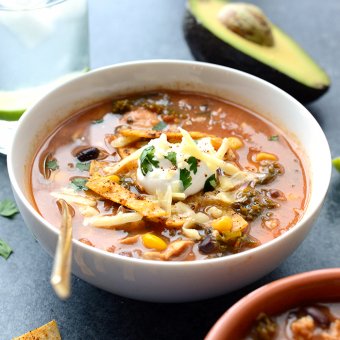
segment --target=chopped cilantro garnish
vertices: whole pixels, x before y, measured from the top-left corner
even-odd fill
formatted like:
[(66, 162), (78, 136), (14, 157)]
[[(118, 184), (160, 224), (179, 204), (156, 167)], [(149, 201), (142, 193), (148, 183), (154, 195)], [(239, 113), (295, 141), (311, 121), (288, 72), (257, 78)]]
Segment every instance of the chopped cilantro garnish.
[(51, 161), (46, 162), (46, 165), (48, 169), (54, 170), (58, 168), (59, 166), (55, 160), (51, 160)]
[(278, 136), (277, 134), (276, 136), (272, 136), (267, 139), (270, 141), (277, 141), (279, 137)]
[(216, 178), (215, 173), (208, 178), (207, 179), (205, 182), (203, 190), (204, 194), (206, 192), (215, 190), (215, 189), (217, 185), (216, 180)]
[(190, 169), (195, 175), (197, 172), (197, 165), (198, 161), (194, 156), (190, 156), (188, 160), (187, 161), (188, 164), (190, 164)]
[(295, 184), (293, 184), (292, 187), (293, 189), (295, 186)]
[(4, 257), (7, 260), (13, 250), (8, 244), (5, 240), (1, 239), (0, 240), (0, 256)]
[(88, 181), (88, 179), (84, 178), (73, 178), (69, 187), (77, 191), (84, 190), (88, 190), (87, 186), (86, 188), (86, 184)]
[(164, 129), (167, 125), (167, 123), (163, 121), (160, 121), (159, 123), (152, 128), (152, 130), (160, 131)]
[(19, 211), (14, 202), (10, 199), (5, 199), (1, 202), (0, 203), (0, 215), (6, 217), (10, 217), (19, 212)]
[(154, 146), (150, 146), (146, 148), (145, 148), (140, 156), (141, 168), (142, 173), (145, 177), (148, 172), (152, 172), (153, 170), (152, 165), (156, 168), (160, 167), (159, 166), (159, 162), (158, 161), (153, 159), (155, 150), (155, 148)]
[(338, 158), (334, 158), (332, 161), (332, 163), (339, 172), (340, 172), (340, 157), (336, 157)]
[(196, 145), (199, 143), (195, 140), (193, 140)]
[(176, 153), (174, 152), (168, 152), (168, 155), (163, 157), (167, 159), (175, 166), (177, 166)]
[(125, 180), (125, 178), (123, 177), (119, 179), (119, 182), (124, 182)]
[(105, 119), (96, 119), (98, 120), (94, 120), (93, 119), (92, 124), (99, 124), (105, 121), (103, 120)]
[(190, 171), (185, 168), (181, 169), (180, 170), (180, 180), (182, 181), (184, 189), (185, 191), (192, 183), (192, 177), (190, 175)]
[(91, 163), (80, 163), (79, 161), (76, 165), (76, 169), (77, 167), (80, 171), (84, 171), (85, 169), (85, 171), (89, 170), (90, 164)]

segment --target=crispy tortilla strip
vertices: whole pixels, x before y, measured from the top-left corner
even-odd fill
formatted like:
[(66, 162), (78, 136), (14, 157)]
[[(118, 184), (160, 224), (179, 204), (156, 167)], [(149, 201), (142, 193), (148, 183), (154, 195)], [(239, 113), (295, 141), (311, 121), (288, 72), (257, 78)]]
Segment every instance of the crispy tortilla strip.
[(46, 324), (41, 327), (34, 330), (12, 340), (61, 340), (60, 334), (55, 320), (52, 320), (52, 321)]
[(129, 208), (135, 210), (145, 216), (150, 218), (164, 216), (169, 214), (163, 210), (156, 204), (150, 201), (145, 200), (145, 198), (141, 195), (133, 193), (105, 177), (96, 174), (90, 178), (91, 179), (87, 182), (86, 186), (100, 195), (106, 198)]
[(89, 172), (90, 176), (94, 175), (95, 173), (100, 171), (102, 169), (106, 167), (114, 166), (112, 165), (116, 163), (113, 163), (101, 161), (92, 160), (90, 164)]
[(126, 147), (121, 147), (117, 148), (117, 151), (121, 158), (124, 159), (126, 158), (138, 150), (138, 149), (134, 147), (124, 146)]
[[(183, 136), (180, 132), (164, 131), (145, 130), (129, 129), (123, 129), (119, 131), (122, 135), (127, 136), (144, 138), (151, 139), (159, 138), (163, 133), (166, 134), (167, 138), (170, 139), (177, 139), (181, 140)], [(190, 136), (194, 139), (198, 139), (206, 137), (218, 138), (216, 136), (200, 132), (194, 131), (189, 131)]]

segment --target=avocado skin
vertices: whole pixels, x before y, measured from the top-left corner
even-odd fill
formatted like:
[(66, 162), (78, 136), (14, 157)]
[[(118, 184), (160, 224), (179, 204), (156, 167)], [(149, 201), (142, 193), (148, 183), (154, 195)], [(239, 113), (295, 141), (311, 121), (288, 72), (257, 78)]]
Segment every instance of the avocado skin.
[(293, 79), (279, 71), (245, 54), (217, 37), (197, 21), (187, 8), (184, 15), (183, 24), (184, 35), (192, 54), (196, 60), (230, 67), (253, 75), (263, 79), (282, 89), (303, 104), (311, 102), (315, 100), (324, 94), (328, 90), (329, 86), (325, 86), (321, 88), (313, 88), (305, 85)]

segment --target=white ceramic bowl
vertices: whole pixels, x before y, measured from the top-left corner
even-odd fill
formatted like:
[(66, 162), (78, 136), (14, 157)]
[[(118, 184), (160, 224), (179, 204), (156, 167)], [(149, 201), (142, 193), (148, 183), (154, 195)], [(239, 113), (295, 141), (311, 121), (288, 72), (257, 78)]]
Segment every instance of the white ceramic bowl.
[(312, 183), (310, 201), (304, 217), (297, 225), (280, 237), (257, 248), (241, 253), (217, 259), (189, 262), (160, 262), (130, 258), (117, 255), (85, 245), (77, 240), (73, 240), (72, 273), (93, 285), (119, 295), (140, 300), (159, 302), (180, 302), (204, 299), (220, 295), (240, 288), (264, 276), (279, 265), (294, 252), (308, 234), (319, 214), (328, 188), (331, 172), (331, 159), (328, 143), (319, 125), (309, 112), (293, 98), (278, 88), (258, 78), (236, 70), (204, 63), (180, 61), (163, 61), (159, 60), (127, 63), (103, 68), (87, 73), (60, 86), (46, 95), (25, 112), (19, 122), (8, 161), (8, 169), (16, 200), (23, 217), (38, 241), (50, 255), (54, 255), (59, 231), (43, 219), (32, 206), (28, 185), (28, 175), (33, 153), (48, 133), (67, 117), (74, 112), (93, 103), (118, 95), (163, 88), (168, 89), (197, 91), (219, 96), (252, 109), (269, 118), (292, 136), (298, 136), (299, 141), (309, 163)]

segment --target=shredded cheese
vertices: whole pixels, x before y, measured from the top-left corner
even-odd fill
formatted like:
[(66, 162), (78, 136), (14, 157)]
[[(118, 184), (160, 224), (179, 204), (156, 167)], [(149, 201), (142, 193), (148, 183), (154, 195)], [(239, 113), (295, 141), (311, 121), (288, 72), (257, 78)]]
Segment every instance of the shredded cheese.
[(112, 216), (103, 216), (103, 215), (91, 217), (93, 218), (90, 221), (91, 226), (96, 227), (105, 228), (109, 228), (116, 225), (119, 225), (127, 223), (140, 221), (143, 217), (143, 215), (137, 212), (126, 213), (120, 212), (116, 215)]
[(142, 147), (130, 155), (119, 162), (115, 164), (111, 167), (107, 167), (102, 170), (107, 174), (114, 174), (122, 167), (132, 161), (139, 158), (145, 148), (146, 147)]
[(209, 167), (212, 172), (216, 171), (217, 168), (221, 168), (225, 173), (229, 175), (233, 175), (240, 171), (236, 166), (225, 162), (220, 159), (216, 158), (216, 155), (211, 155), (201, 152), (191, 137), (188, 132), (183, 129), (179, 128), (180, 132), (182, 133), (183, 137), (187, 144), (183, 146), (181, 151), (184, 153), (187, 153), (206, 163)]
[(219, 159), (223, 159), (224, 156), (227, 151), (228, 151), (229, 147), (229, 143), (227, 138), (224, 138), (221, 145), (219, 149), (215, 155), (215, 157)]
[(83, 197), (79, 195), (66, 194), (60, 193), (56, 193), (52, 192), (51, 195), (56, 198), (60, 199), (64, 199), (65, 201), (69, 203), (71, 202), (72, 203), (89, 206), (96, 206), (97, 202), (94, 200)]

